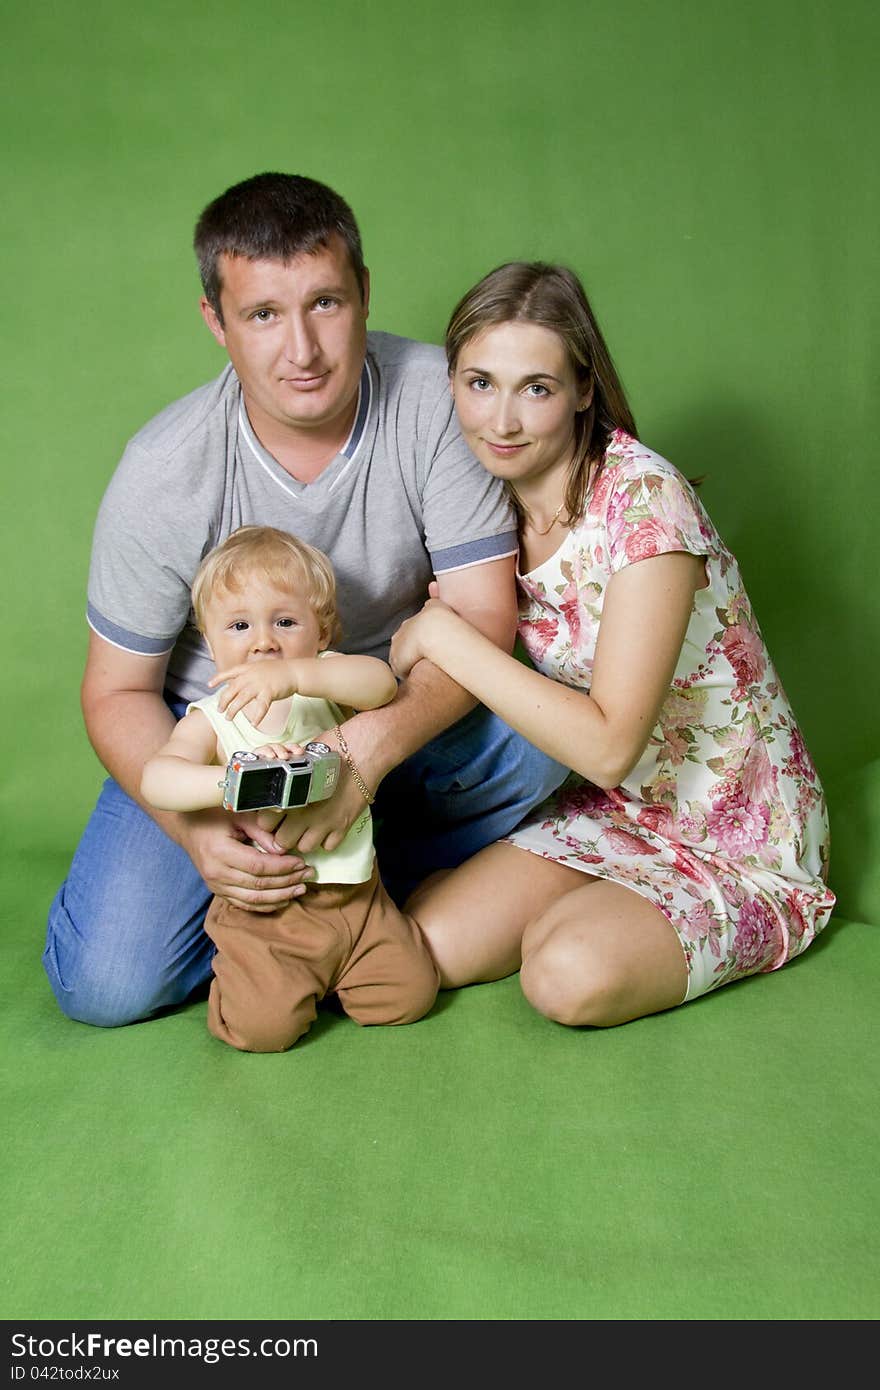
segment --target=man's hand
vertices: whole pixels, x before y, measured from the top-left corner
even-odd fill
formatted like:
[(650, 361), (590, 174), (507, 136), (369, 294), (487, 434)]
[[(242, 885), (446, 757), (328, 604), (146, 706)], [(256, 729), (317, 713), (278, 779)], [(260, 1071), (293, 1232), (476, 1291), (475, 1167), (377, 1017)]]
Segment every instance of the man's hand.
[[(305, 882), (314, 876), (314, 870), (297, 855), (286, 852), (273, 834), (259, 827), (256, 815), (232, 814), (222, 811), (191, 812), (186, 816), (187, 828), (180, 841), (211, 891), (239, 907), (258, 913), (271, 912), (305, 892)], [(250, 838), (265, 846), (265, 852), (249, 844)]]
[(340, 783), (333, 795), (325, 801), (310, 803), (301, 808), (288, 810), (283, 820), (274, 828), (274, 839), (279, 846), (289, 847), (290, 852), (306, 853), (319, 848), (330, 852), (339, 846), (352, 826), (363, 814), (366, 805), (363, 796), (344, 770)]

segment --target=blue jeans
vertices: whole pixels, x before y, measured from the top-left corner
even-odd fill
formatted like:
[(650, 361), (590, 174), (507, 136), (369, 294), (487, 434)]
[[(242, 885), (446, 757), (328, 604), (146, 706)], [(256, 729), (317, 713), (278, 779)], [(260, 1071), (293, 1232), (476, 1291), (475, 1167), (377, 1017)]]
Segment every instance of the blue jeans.
[[(60, 1007), (69, 1017), (98, 1026), (116, 1026), (143, 1020), (182, 1003), (210, 981), (213, 946), (202, 927), (212, 895), (189, 858), (112, 779), (106, 779), (67, 875), (50, 908), (43, 964)], [(374, 808), (377, 855), (385, 886), (398, 904), (432, 870), (456, 865), (507, 833), (560, 784), (569, 771), (536, 749), (485, 708), (478, 707), (399, 766), (382, 783)], [(168, 700), (178, 718), (186, 705)]]

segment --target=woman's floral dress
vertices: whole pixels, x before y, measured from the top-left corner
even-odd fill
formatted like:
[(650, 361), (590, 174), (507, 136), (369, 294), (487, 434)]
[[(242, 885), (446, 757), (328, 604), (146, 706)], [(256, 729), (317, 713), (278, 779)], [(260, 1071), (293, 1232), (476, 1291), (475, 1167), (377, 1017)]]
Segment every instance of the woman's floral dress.
[(836, 898), (827, 886), (829, 835), (823, 791), (786, 695), (770, 660), (735, 561), (719, 537), (688, 481), (668, 462), (619, 430), (613, 437), (582, 518), (552, 557), (520, 580), (520, 637), (538, 671), (588, 692), (606, 585), (621, 567), (665, 552), (682, 551), (706, 557), (708, 586), (698, 591), (673, 683), (641, 761), (618, 788), (606, 792), (574, 775), (507, 839), (519, 847), (635, 889), (664, 912), (681, 939), (689, 970), (688, 1000), (743, 976), (777, 968), (806, 948), (829, 919)]

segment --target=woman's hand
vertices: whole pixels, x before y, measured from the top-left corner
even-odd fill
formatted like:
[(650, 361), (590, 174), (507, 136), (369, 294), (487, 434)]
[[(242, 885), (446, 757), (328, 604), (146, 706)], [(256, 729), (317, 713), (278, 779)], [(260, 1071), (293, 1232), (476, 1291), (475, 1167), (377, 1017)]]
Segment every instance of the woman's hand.
[(420, 659), (431, 657), (428, 648), (433, 641), (440, 639), (452, 621), (460, 621), (454, 611), (437, 598), (429, 598), (420, 611), (402, 623), (392, 638), (389, 655), (389, 663), (394, 674), (400, 678), (405, 678)]

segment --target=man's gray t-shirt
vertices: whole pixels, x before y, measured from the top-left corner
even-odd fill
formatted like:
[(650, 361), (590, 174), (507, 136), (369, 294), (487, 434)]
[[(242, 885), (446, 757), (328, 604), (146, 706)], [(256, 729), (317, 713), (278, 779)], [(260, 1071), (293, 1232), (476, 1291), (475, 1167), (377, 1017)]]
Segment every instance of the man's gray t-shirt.
[(441, 348), (383, 333), (369, 333), (356, 419), (350, 437), (338, 456), (309, 485), (296, 482), (260, 445), (247, 419), (238, 379), (230, 364), (218, 378), (167, 407), (131, 439), (103, 497), (95, 528), (88, 588), (88, 622), (99, 635), (118, 647), (148, 656), (170, 652), (167, 687), (188, 702), (205, 697), (214, 667), (192, 619), (189, 589), (201, 559), (240, 525), (267, 524), (291, 532), (329, 554), (336, 573), (342, 633), (339, 650), (386, 657), (391, 636), (401, 622), (423, 605), (432, 576), (516, 553), (515, 521), (501, 484), (484, 470), (461, 439), (449, 391), (445, 360)]

